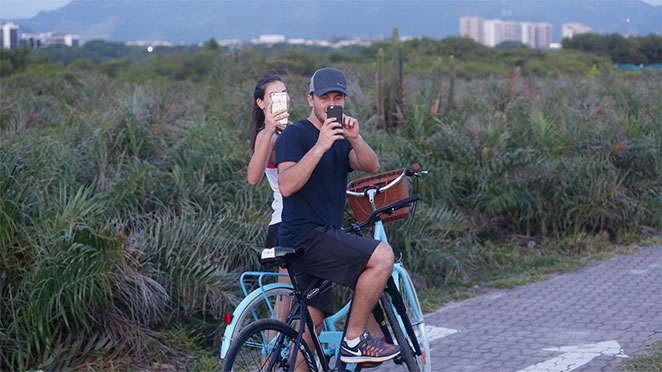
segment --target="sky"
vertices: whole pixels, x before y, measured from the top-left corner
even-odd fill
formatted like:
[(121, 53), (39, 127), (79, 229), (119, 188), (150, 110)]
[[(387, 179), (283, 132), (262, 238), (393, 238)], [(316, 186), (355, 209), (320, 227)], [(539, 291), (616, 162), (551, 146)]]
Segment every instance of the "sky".
[(52, 10), (62, 7), (72, 0), (0, 0), (0, 19), (27, 18), (31, 18), (36, 15), (39, 11)]
[[(52, 10), (62, 7), (72, 0), (0, 0), (0, 19), (31, 18), (41, 11)], [(662, 5), (662, 0), (642, 0), (653, 5)], [(97, 0), (100, 1), (108, 1), (106, 0)]]

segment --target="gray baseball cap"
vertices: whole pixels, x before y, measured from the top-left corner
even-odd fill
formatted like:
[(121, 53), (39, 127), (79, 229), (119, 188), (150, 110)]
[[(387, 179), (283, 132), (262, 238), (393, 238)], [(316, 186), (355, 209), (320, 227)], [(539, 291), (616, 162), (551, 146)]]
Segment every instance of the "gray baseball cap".
[(347, 85), (345, 75), (340, 71), (333, 68), (325, 67), (316, 71), (311, 78), (309, 92), (319, 96), (332, 91), (344, 93), (344, 95), (348, 95), (346, 89)]

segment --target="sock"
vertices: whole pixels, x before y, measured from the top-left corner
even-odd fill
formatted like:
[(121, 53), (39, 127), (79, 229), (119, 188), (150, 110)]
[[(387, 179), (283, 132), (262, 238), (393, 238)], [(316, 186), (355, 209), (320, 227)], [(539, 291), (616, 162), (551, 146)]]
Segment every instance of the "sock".
[(358, 337), (352, 340), (347, 339), (347, 337), (344, 337), (344, 342), (346, 343), (348, 347), (352, 348), (356, 346), (360, 341), (360, 337)]

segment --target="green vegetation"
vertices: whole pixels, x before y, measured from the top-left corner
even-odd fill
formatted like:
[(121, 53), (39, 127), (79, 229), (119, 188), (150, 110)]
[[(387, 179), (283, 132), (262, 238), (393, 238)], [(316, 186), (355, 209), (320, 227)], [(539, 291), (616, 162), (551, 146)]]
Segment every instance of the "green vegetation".
[[(389, 76), (396, 72), (406, 74), (430, 73), (437, 58), (453, 56), (457, 59), (457, 78), (468, 78), (509, 77), (514, 66), (519, 66), (524, 76), (570, 76), (587, 73), (593, 65), (609, 70), (611, 63), (607, 54), (600, 55), (574, 50), (543, 51), (526, 48), (506, 48), (502, 50), (485, 46), (466, 38), (451, 37), (440, 40), (425, 38), (398, 42), (397, 35), (392, 42), (377, 42), (367, 47), (351, 47), (336, 49), (325, 47), (278, 44), (271, 46), (257, 45), (242, 49), (230, 49), (219, 46), (213, 38), (201, 46), (155, 47), (151, 54), (146, 48), (102, 41), (91, 41), (79, 48), (58, 47), (33, 50), (0, 50), (0, 76), (7, 77), (19, 71), (34, 70), (47, 66), (54, 67), (66, 66), (73, 70), (83, 69), (103, 73), (123, 81), (142, 82), (158, 80), (202, 82), (218, 68), (219, 56), (224, 56), (231, 63), (241, 62), (253, 65), (256, 71), (266, 70), (281, 74), (311, 75), (317, 67), (331, 65), (346, 65), (374, 71), (379, 49), (383, 49), (389, 61), (395, 58), (403, 63), (393, 71), (389, 62)], [(448, 73), (451, 67), (446, 65), (443, 72)]]
[[(383, 172), (416, 162), (431, 172), (420, 184), (423, 200), (410, 220), (388, 226), (390, 242), (401, 248), (406, 265), (431, 292), (456, 293), (454, 298), (469, 295), (464, 289), (478, 285), (510, 286), (508, 278), (565, 269), (571, 260), (602, 252), (609, 243), (628, 243), (662, 230), (662, 135), (658, 127), (662, 111), (661, 73), (652, 71), (622, 74), (607, 67), (606, 59), (577, 51), (545, 52), (522, 49), (502, 51), (483, 47), (465, 39), (452, 38), (439, 41), (423, 39), (401, 43), (403, 66), (402, 123), (396, 128), (386, 129), (378, 112), (376, 74), (379, 47), (391, 57), (390, 44), (382, 43), (354, 51), (310, 51), (294, 48), (225, 50), (211, 41), (201, 49), (164, 51), (139, 57), (129, 55), (97, 61), (91, 56), (65, 63), (14, 51), (1, 53), (0, 156), (0, 370), (46, 369), (125, 370), (160, 364), (195, 370), (212, 368), (223, 328), (222, 314), (238, 302), (238, 273), (258, 268), (254, 254), (263, 241), (269, 216), (270, 188), (264, 183), (255, 189), (244, 180), (249, 157), (251, 92), (258, 77), (267, 72), (282, 73), (292, 95), (292, 118), (303, 118), (308, 112), (305, 94), (311, 72), (327, 64), (348, 72), (350, 96), (347, 112), (361, 120), (363, 134), (379, 155)], [(445, 107), (430, 115), (431, 103), (438, 99)], [(451, 53), (457, 76), (450, 91)], [(382, 62), (384, 71), (391, 71), (390, 61)]]
[(642, 354), (635, 355), (622, 361), (619, 367), (621, 370), (629, 372), (658, 372), (662, 371), (662, 341), (658, 341), (653, 343), (648, 347), (644, 349)]
[(662, 36), (654, 34), (642, 37), (632, 37), (624, 38), (618, 34), (602, 35), (590, 33), (577, 35), (570, 39), (563, 39), (562, 43), (563, 49), (572, 49), (607, 56), (615, 63), (636, 64), (642, 64), (646, 65), (655, 64), (662, 64)]

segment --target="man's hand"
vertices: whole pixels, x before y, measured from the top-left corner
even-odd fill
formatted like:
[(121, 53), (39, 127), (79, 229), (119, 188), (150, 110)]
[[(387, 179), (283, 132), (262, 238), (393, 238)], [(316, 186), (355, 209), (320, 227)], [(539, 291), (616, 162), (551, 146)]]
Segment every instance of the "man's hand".
[(343, 133), (344, 137), (348, 139), (351, 142), (357, 139), (359, 135), (359, 125), (358, 120), (352, 117), (343, 114)]
[(376, 155), (369, 145), (365, 142), (359, 132), (359, 124), (357, 119), (343, 115), (343, 133), (345, 137), (350, 143), (352, 145), (352, 149), (349, 154), (349, 161), (352, 169), (359, 170), (374, 174), (379, 170), (379, 162)]
[(335, 118), (327, 118), (322, 125), (316, 145), (324, 152), (328, 151), (336, 140), (344, 139), (343, 133), (345, 132), (341, 124), (335, 121)]

